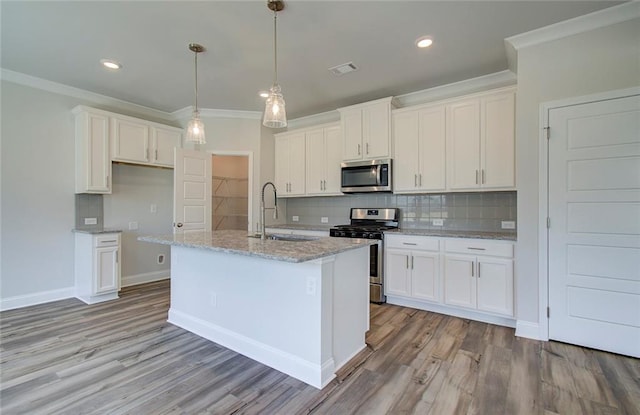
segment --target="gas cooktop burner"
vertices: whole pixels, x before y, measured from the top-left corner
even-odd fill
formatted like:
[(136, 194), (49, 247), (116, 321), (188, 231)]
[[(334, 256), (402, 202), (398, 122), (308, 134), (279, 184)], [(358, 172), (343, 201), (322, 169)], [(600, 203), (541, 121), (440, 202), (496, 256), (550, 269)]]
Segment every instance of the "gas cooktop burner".
[(386, 208), (374, 209), (352, 208), (350, 216), (351, 220), (351, 224), (339, 225), (330, 229), (330, 236), (358, 238), (377, 239), (383, 239), (383, 230), (393, 229), (398, 227), (398, 222), (399, 210)]

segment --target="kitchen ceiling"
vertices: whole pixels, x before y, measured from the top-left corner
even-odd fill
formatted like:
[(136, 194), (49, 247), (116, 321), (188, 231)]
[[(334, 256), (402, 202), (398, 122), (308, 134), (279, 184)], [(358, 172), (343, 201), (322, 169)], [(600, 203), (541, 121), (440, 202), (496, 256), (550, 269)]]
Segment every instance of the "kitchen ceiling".
[[(190, 41), (202, 44), (208, 49), (199, 56), (199, 104), (200, 108), (263, 111), (264, 103), (257, 91), (269, 89), (273, 79), (273, 16), (266, 6), (266, 1), (3, 1), (1, 5), (1, 67), (6, 69), (116, 98), (170, 113), (193, 104), (193, 53), (187, 48)], [(407, 93), (484, 75), (508, 69), (504, 38), (622, 3), (613, 1), (328, 1), (288, 0), (284, 11), (278, 13), (278, 77), (286, 100), (288, 117), (292, 119), (382, 97)], [(358, 70), (338, 77), (327, 68), (353, 61)], [(99, 62), (103, 58), (115, 59), (124, 66), (118, 71), (105, 70)], [(417, 49), (414, 41), (425, 34), (435, 40), (431, 48)]]

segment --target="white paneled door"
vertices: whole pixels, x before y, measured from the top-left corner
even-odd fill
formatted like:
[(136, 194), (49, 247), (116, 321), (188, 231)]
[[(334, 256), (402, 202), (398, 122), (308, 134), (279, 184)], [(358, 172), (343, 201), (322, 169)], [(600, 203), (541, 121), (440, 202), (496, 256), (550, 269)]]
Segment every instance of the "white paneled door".
[(623, 97), (551, 109), (549, 113), (550, 138), (549, 143), (549, 246), (549, 338), (621, 354), (640, 357), (640, 95)]
[(174, 233), (184, 233), (200, 231), (211, 231), (212, 179), (211, 154), (205, 152), (175, 148), (174, 184)]

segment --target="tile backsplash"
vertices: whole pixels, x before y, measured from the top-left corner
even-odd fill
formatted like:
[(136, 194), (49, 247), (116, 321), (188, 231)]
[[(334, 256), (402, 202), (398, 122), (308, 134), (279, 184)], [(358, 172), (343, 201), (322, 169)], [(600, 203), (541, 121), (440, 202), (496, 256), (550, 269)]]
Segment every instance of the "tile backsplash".
[[(75, 225), (76, 229), (90, 229), (103, 228), (104, 224), (103, 199), (103, 194), (75, 194)], [(96, 218), (96, 225), (85, 225), (85, 218)]]
[[(439, 229), (502, 232), (514, 232), (514, 229), (502, 229), (501, 221), (516, 221), (517, 191), (505, 192), (446, 193), (440, 194), (401, 195), (377, 193), (349, 195), (332, 197), (287, 198), (287, 223), (293, 223), (292, 216), (299, 216), (299, 224), (312, 225), (321, 223), (321, 217), (329, 217), (329, 225), (335, 225), (349, 223), (350, 207), (369, 207), (374, 208), (395, 207), (400, 208), (401, 213), (400, 226), (404, 228), (425, 229)], [(443, 226), (433, 226), (433, 219), (442, 219)]]

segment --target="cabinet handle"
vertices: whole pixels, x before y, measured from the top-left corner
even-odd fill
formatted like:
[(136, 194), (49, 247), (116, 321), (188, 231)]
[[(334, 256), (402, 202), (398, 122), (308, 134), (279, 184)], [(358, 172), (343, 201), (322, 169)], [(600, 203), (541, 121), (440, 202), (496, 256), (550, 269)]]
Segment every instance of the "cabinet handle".
[(479, 261), (477, 264), (477, 278), (480, 278), (481, 274), (481, 269)]
[(486, 170), (482, 169), (482, 184), (485, 184), (486, 180), (485, 179), (485, 171)]
[(407, 256), (409, 255), (405, 256), (406, 262), (406, 267), (408, 270), (409, 266), (409, 256)]
[(479, 172), (476, 168), (475, 175), (475, 183), (478, 184), (479, 184)]
[(414, 258), (415, 257), (411, 256), (411, 268), (413, 271), (414, 267)]
[(367, 141), (366, 146), (366, 153), (368, 156), (369, 152), (369, 144)]
[(417, 174), (414, 174), (414, 187), (417, 187)]
[(471, 262), (471, 275), (472, 277), (476, 276), (474, 274), (474, 262)]
[(359, 143), (357, 146), (357, 154), (360, 155), (361, 155), (361, 146)]
[(480, 251), (484, 251), (487, 249), (483, 248), (469, 247), (467, 247), (467, 249), (472, 250)]
[(155, 159), (153, 160), (157, 161), (158, 159), (158, 151), (156, 148), (155, 153)]
[(102, 243), (115, 243), (118, 241), (116, 240), (103, 240)]
[(403, 245), (407, 245), (416, 246), (417, 244), (418, 243), (413, 243), (403, 242)]

